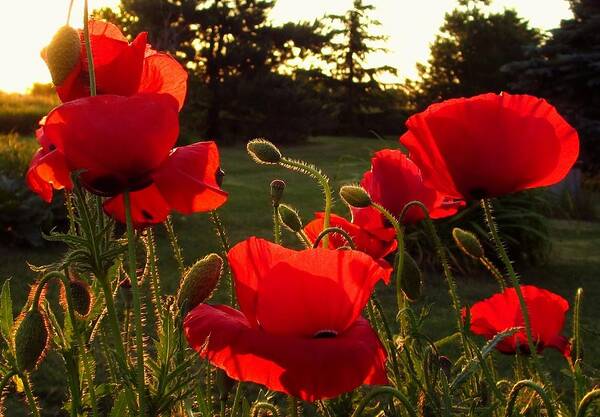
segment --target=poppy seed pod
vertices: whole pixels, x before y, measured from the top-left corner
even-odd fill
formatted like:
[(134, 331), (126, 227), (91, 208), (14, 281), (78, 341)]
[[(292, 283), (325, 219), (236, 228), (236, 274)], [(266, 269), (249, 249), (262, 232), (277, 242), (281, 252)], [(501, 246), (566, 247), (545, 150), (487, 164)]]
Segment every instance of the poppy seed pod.
[(275, 164), (279, 162), (282, 158), (282, 154), (276, 146), (270, 142), (264, 139), (254, 139), (249, 141), (247, 145), (247, 150), (249, 154), (257, 163), (270, 164)]
[(81, 51), (81, 42), (79, 34), (76, 30), (68, 26), (63, 26), (56, 32), (46, 50), (46, 59), (53, 83), (56, 85), (62, 84), (79, 62)]
[(86, 318), (90, 313), (93, 303), (93, 298), (88, 284), (80, 279), (69, 280), (69, 284), (65, 287), (64, 283), (61, 283), (60, 292), (60, 301), (61, 305), (66, 312), (68, 309), (68, 302), (67, 292), (68, 290), (73, 305), (72, 306), (76, 314), (81, 318)]
[(303, 228), (302, 222), (297, 211), (289, 206), (284, 204), (278, 206), (278, 211), (282, 224), (287, 228), (293, 232), (296, 233), (300, 232)]
[(458, 228), (454, 228), (452, 231), (452, 235), (457, 245), (463, 253), (473, 258), (478, 259), (484, 257), (484, 250), (480, 242), (474, 233)]
[(369, 207), (373, 203), (369, 195), (361, 186), (353, 185), (347, 185), (340, 188), (340, 195), (342, 198), (350, 207), (363, 208)]
[(279, 206), (279, 204), (283, 195), (284, 190), (286, 185), (284, 181), (279, 179), (275, 179), (270, 183), (271, 197), (273, 207), (275, 207)]
[(49, 346), (50, 336), (46, 318), (38, 308), (34, 307), (22, 314), (22, 318), (17, 323), (14, 336), (15, 346), (16, 360), (19, 370), (24, 371), (31, 371), (37, 367), (43, 360)]
[(209, 298), (216, 286), (223, 270), (223, 259), (218, 255), (213, 253), (206, 256), (198, 261), (185, 272), (177, 294), (177, 304), (180, 309), (190, 310)]
[(402, 274), (400, 278), (400, 288), (409, 301), (415, 301), (420, 298), (422, 291), (422, 274), (415, 260), (405, 252)]

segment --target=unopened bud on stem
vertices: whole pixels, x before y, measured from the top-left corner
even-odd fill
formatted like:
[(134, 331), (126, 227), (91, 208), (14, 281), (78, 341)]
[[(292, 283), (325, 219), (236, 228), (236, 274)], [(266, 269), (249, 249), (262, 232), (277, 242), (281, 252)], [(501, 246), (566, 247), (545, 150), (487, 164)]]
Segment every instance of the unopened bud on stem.
[(275, 207), (279, 206), (279, 204), (282, 198), (284, 190), (286, 185), (284, 181), (279, 179), (275, 179), (270, 183), (271, 197), (273, 207)]
[(247, 145), (247, 150), (249, 154), (257, 163), (272, 164), (276, 164), (282, 159), (282, 155), (278, 148), (272, 143), (264, 139), (254, 139), (249, 141)]
[(185, 272), (177, 294), (177, 303), (179, 308), (183, 308), (188, 311), (192, 309), (209, 298), (213, 291), (216, 287), (223, 269), (223, 259), (218, 255), (213, 253), (199, 260)]
[(357, 208), (363, 208), (368, 207), (373, 203), (368, 193), (361, 187), (357, 185), (345, 185), (340, 190), (340, 194), (342, 198), (349, 206)]
[(278, 211), (281, 221), (284, 226), (290, 230), (295, 233), (302, 231), (303, 225), (299, 215), (297, 211), (289, 206), (284, 204), (278, 206)]
[(30, 309), (21, 315), (21, 319), (17, 321), (14, 337), (15, 348), (17, 367), (22, 371), (31, 371), (37, 367), (43, 360), (49, 346), (50, 340), (50, 335), (46, 319), (42, 312), (35, 305)]
[(55, 85), (61, 85), (79, 62), (81, 53), (81, 41), (78, 31), (68, 26), (62, 26), (56, 33), (46, 49), (46, 60), (51, 76), (52, 80)]
[(462, 252), (471, 257), (477, 259), (484, 257), (484, 250), (480, 242), (474, 233), (458, 228), (453, 228), (452, 235), (457, 245), (461, 250)]

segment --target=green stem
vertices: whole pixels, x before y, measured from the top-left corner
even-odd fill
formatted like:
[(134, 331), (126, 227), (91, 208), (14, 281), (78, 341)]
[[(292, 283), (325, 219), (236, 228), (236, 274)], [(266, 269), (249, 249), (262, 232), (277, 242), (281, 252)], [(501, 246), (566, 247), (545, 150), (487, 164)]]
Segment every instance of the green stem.
[(95, 96), (97, 92), (96, 91), (96, 84), (94, 63), (92, 51), (88, 25), (89, 21), (88, 0), (84, 0), (83, 29), (85, 47), (88, 66), (89, 77), (90, 87), (90, 96)]
[(487, 257), (483, 256), (479, 259), (481, 263), (488, 270), (496, 280), (502, 292), (506, 289), (506, 286), (504, 278), (501, 273), (496, 267)]
[(418, 417), (417, 411), (414, 408), (410, 400), (401, 392), (395, 388), (389, 387), (379, 387), (369, 392), (362, 400), (352, 415), (352, 417), (360, 417), (368, 404), (370, 403), (372, 399), (379, 395), (389, 395), (394, 397), (398, 399), (403, 405), (405, 409), (410, 417)]
[(130, 195), (128, 191), (123, 192), (124, 199), (128, 246), (128, 259), (129, 263), (128, 267), (132, 293), (135, 328), (136, 354), (136, 383), (138, 392), (139, 410), (139, 416), (144, 417), (147, 412), (144, 367), (143, 332), (139, 283), (137, 277), (135, 235), (132, 221)]
[(160, 296), (162, 294), (159, 275), (157, 269), (156, 248), (156, 244), (153, 232), (151, 228), (146, 229), (146, 235), (147, 253), (149, 265), (149, 274), (151, 281), (151, 285), (154, 301), (158, 310), (159, 321), (160, 325), (164, 322), (166, 311), (165, 307), (161, 301)]
[(578, 405), (576, 417), (585, 417), (588, 407), (596, 400), (600, 398), (600, 389), (594, 389), (586, 394)]
[(528, 345), (537, 373), (541, 376), (540, 368), (538, 362), (538, 357), (532, 334), (531, 323), (529, 314), (525, 300), (520, 286), (519, 279), (517, 275), (499, 234), (497, 226), (493, 217), (492, 206), (490, 199), (482, 199), (481, 202), (485, 217), (493, 242), (510, 278), (518, 298), (524, 322)]
[(581, 305), (583, 294), (583, 289), (579, 287), (576, 293), (574, 310), (573, 321), (573, 328), (574, 340), (575, 352), (574, 362), (580, 359), (582, 354), (581, 349), (580, 323), (581, 313)]
[(65, 201), (65, 205), (67, 210), (67, 214), (69, 222), (69, 234), (76, 234), (76, 228), (75, 215), (73, 203), (73, 195), (71, 191), (65, 189), (64, 194)]
[[(59, 275), (65, 288), (68, 314), (75, 337), (80, 348), (83, 365), (84, 378), (85, 378), (89, 393), (93, 417), (99, 417), (94, 382), (91, 373), (91, 365), (88, 360), (85, 343), (79, 327), (79, 323), (73, 308), (73, 302), (71, 293), (69, 290), (69, 280), (65, 270), (65, 275)], [(77, 410), (75, 406), (71, 408)], [(78, 404), (79, 399), (75, 400)]]
[(12, 370), (5, 375), (0, 382), (0, 393), (1, 395), (7, 385), (14, 376), (18, 374), (17, 373), (15, 370)]
[(312, 243), (306, 234), (303, 230), (300, 230), (300, 231), (296, 233), (296, 235), (301, 242), (303, 243), (306, 248), (310, 248), (313, 246)]
[[(215, 227), (217, 234), (222, 246), (223, 251), (224, 259), (227, 259), (227, 255), (230, 249), (229, 242), (223, 225), (219, 215), (217, 211), (215, 210), (210, 212), (211, 219)], [(236, 303), (235, 287), (232, 274), (229, 271), (230, 297), (230, 305), (235, 307)]]
[[(404, 229), (395, 217), (386, 209), (382, 206), (372, 201), (371, 206), (381, 213), (390, 223), (393, 227), (396, 233), (397, 245), (398, 243), (395, 266), (396, 278), (396, 294), (399, 313), (403, 311), (407, 307), (406, 298), (401, 288), (401, 278), (403, 273), (405, 250), (404, 233)], [(406, 323), (402, 322), (402, 331), (406, 332), (407, 328)]]
[(279, 219), (278, 210), (278, 205), (273, 205), (273, 231), (274, 243), (279, 244), (281, 244), (281, 227)]
[(555, 411), (549, 398), (546, 392), (541, 386), (530, 380), (523, 380), (516, 383), (511, 390), (505, 411), (504, 416), (507, 417), (512, 417), (514, 408), (519, 394), (521, 390), (525, 388), (529, 388), (535, 391), (542, 400), (547, 411), (549, 417), (555, 417)]
[(313, 244), (313, 248), (317, 248), (321, 240), (326, 236), (330, 234), (335, 233), (342, 235), (347, 242), (350, 247), (354, 250), (357, 248), (351, 236), (344, 229), (337, 227), (330, 227), (325, 229), (318, 235)]
[(169, 239), (173, 252), (175, 258), (178, 265), (178, 269), (181, 276), (183, 276), (185, 267), (184, 262), (181, 246), (179, 244), (174, 229), (171, 216), (168, 216), (164, 223)]
[[(279, 163), (280, 166), (307, 174), (317, 180), (322, 188), (325, 198), (325, 202), (323, 224), (323, 229), (329, 228), (330, 222), (332, 203), (333, 202), (331, 189), (327, 177), (318, 170), (309, 164), (300, 161), (296, 161), (283, 157)], [(328, 249), (328, 238), (326, 235), (323, 239), (323, 246)]]
[(18, 375), (21, 379), (23, 384), (23, 388), (25, 392), (27, 399), (28, 404), (33, 416), (36, 417), (40, 417), (40, 412), (36, 401), (32, 391), (28, 375), (24, 373)]

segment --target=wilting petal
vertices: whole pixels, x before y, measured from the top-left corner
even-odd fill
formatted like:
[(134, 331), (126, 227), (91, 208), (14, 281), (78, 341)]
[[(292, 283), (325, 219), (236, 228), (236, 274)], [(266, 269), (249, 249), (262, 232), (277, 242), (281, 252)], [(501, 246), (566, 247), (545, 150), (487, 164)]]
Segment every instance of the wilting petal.
[(174, 149), (169, 157), (152, 176), (156, 185), (171, 208), (185, 214), (210, 211), (220, 207), (227, 199), (227, 193), (220, 189), (216, 179), (219, 169), (219, 156), (217, 147), (214, 142), (199, 142), (194, 144)]
[(526, 189), (551, 185), (565, 177), (577, 158), (579, 149), (579, 141), (576, 131), (557, 113), (556, 109), (544, 100), (525, 95), (485, 94), (466, 99), (454, 99), (430, 106), (427, 110), (411, 117), (407, 122), (408, 131), (400, 140), (408, 149), (411, 157), (420, 168), (427, 183), (439, 191), (456, 198), (474, 199), (498, 196)]
[(364, 384), (387, 384), (385, 368), (386, 353), (376, 335), (365, 319), (360, 318), (342, 334), (336, 337), (319, 339), (272, 335), (252, 326), (241, 313), (226, 306), (214, 307), (202, 304), (189, 313), (184, 323), (185, 334), (191, 346), (216, 366), (225, 370), (228, 375), (236, 380), (249, 381), (265, 385), (270, 389), (286, 393), (307, 401), (334, 397)]
[[(141, 190), (130, 193), (132, 221), (135, 228), (141, 228), (153, 224), (161, 223), (165, 221), (169, 213), (169, 207), (155, 185), (152, 185)], [(122, 223), (126, 223), (124, 199), (122, 194), (105, 200), (103, 207), (106, 214)]]
[(183, 107), (187, 89), (187, 73), (178, 61), (169, 55), (164, 53), (157, 53), (153, 51), (149, 55), (147, 50), (140, 82), (138, 92), (155, 93), (164, 93), (172, 95), (179, 102), (179, 109)]
[(346, 330), (359, 316), (366, 304), (377, 282), (389, 277), (389, 273), (382, 268), (369, 256), (362, 252), (350, 250), (337, 250), (319, 248), (299, 251), (276, 263), (267, 273), (262, 275), (258, 283), (258, 294), (256, 316), (262, 328), (271, 333), (311, 337), (322, 332), (332, 331), (338, 334)]
[(47, 117), (43, 132), (64, 156), (71, 170), (82, 170), (82, 182), (91, 190), (99, 194), (114, 195), (126, 190), (140, 188), (150, 183), (149, 174), (165, 161), (178, 136), (178, 115), (171, 96), (158, 94), (142, 94), (129, 97), (110, 95), (91, 97), (72, 101), (55, 108)]
[(297, 252), (295, 251), (270, 242), (266, 240), (252, 237), (235, 245), (227, 254), (228, 261), (233, 273), (237, 298), (240, 308), (251, 323), (256, 324), (256, 312), (257, 294), (259, 282), (275, 264)]

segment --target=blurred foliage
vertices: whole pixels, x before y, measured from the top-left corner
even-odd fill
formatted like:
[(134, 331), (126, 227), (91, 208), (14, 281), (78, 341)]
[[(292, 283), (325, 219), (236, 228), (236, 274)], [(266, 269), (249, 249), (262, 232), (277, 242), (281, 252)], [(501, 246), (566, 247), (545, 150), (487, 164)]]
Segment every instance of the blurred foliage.
[(577, 129), (581, 138), (581, 155), (586, 170), (591, 173), (597, 173), (600, 168), (600, 3), (596, 0), (569, 0), (575, 18), (562, 21), (560, 27), (552, 31), (551, 38), (526, 58), (505, 67), (505, 71), (514, 81), (513, 88), (519, 91), (540, 95), (549, 99), (559, 110)]
[(417, 108), (421, 109), (434, 102), (457, 97), (466, 97), (488, 92), (498, 92), (507, 90), (512, 77), (500, 70), (505, 64), (526, 58), (527, 50), (540, 44), (542, 37), (538, 30), (530, 28), (529, 23), (520, 17), (515, 10), (506, 9), (501, 12), (487, 12), (484, 7), (490, 2), (484, 1), (462, 1), (458, 8), (446, 14), (444, 23), (430, 48), (431, 55), (427, 64), (418, 64), (419, 80), (413, 81), (409, 85)]
[(15, 132), (23, 134), (30, 134), (34, 132), (38, 125), (39, 120), (59, 103), (57, 97), (52, 88), (46, 85), (39, 84), (35, 84), (32, 88), (29, 94), (21, 94), (0, 92), (0, 133), (6, 133)]
[[(495, 218), (501, 232), (509, 253), (514, 261), (525, 266), (538, 266), (547, 262), (552, 249), (548, 219), (544, 213), (549, 213), (550, 207), (550, 201), (546, 190), (538, 189), (513, 194), (496, 199), (495, 204)], [(490, 238), (480, 205), (476, 200), (450, 218), (437, 220), (436, 224), (452, 264), (463, 276), (473, 272), (475, 267), (480, 268), (474, 260), (465, 256), (457, 246), (452, 237), (452, 229), (456, 227), (475, 233), (483, 245), (486, 253), (494, 260), (495, 248)], [(420, 263), (431, 266), (439, 263), (435, 254), (435, 247), (426, 230), (425, 224), (422, 222), (414, 226), (411, 226), (408, 231), (407, 245)]]
[(15, 133), (0, 136), (0, 242), (6, 244), (28, 245), (38, 247), (45, 244), (40, 231), (48, 231), (55, 225), (64, 223), (65, 219), (62, 197), (55, 198), (49, 206), (26, 187), (25, 174), (31, 159), (38, 146), (34, 139), (28, 138), (21, 138)]

